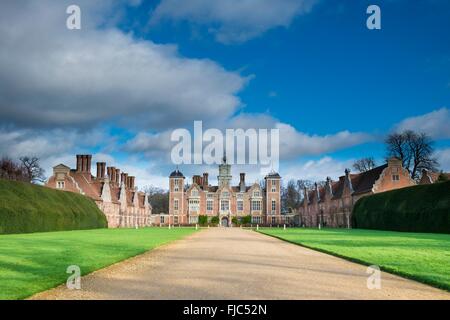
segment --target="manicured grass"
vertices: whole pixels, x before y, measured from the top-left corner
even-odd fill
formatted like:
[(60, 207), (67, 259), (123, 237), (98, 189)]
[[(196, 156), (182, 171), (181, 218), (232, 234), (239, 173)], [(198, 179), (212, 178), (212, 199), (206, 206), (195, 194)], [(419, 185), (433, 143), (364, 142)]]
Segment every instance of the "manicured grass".
[(294, 243), (367, 265), (378, 265), (382, 270), (393, 273), (441, 288), (450, 291), (450, 235), (446, 234), (411, 233), (353, 229), (349, 230), (345, 229), (315, 229), (289, 228), (285, 230), (281, 228), (260, 228), (260, 232), (269, 235)]
[(0, 299), (20, 299), (28, 297), (32, 294), (52, 288), (65, 282), (69, 276), (66, 272), (68, 266), (73, 265), (79, 266), (83, 275), (144, 252), (171, 241), (176, 240), (195, 232), (195, 228), (173, 228), (169, 230), (165, 228), (143, 228), (141, 229), (108, 229), (86, 230), (10, 235), (0, 235)]

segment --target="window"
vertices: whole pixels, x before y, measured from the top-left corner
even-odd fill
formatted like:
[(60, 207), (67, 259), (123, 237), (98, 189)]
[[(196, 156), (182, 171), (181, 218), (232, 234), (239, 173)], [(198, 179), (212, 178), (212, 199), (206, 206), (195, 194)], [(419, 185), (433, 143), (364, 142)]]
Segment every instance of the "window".
[(272, 200), (271, 204), (272, 212), (273, 213), (275, 213), (276, 209), (276, 200)]
[(276, 180), (271, 180), (271, 192), (276, 192)]
[(194, 224), (198, 223), (198, 216), (190, 216), (189, 218), (189, 222), (190, 224)]
[(198, 190), (194, 188), (191, 192), (191, 196), (196, 197), (200, 196), (199, 195), (199, 194)]
[(179, 191), (179, 179), (175, 179), (174, 182), (174, 191), (177, 192)]
[(222, 191), (222, 197), (224, 197), (228, 198), (230, 196), (229, 192), (224, 191), (223, 193)]
[(261, 209), (261, 201), (257, 200), (253, 200), (251, 204), (252, 204), (252, 211), (260, 211)]
[(160, 223), (164, 224), (165, 222), (165, 217), (164, 216), (160, 216)]
[(399, 181), (400, 179), (399, 180), (399, 175), (398, 174), (394, 174), (393, 176), (392, 174), (392, 180), (395, 181)]
[(272, 224), (276, 224), (276, 217), (271, 217), (271, 222)]
[(238, 200), (237, 203), (237, 211), (242, 211), (245, 209), (243, 208), (244, 206), (243, 200)]
[(257, 224), (261, 223), (261, 217), (259, 216), (253, 216), (252, 218), (252, 222)]
[(214, 194), (212, 193), (208, 193), (207, 196), (207, 198), (214, 198)]
[(177, 211), (179, 210), (179, 200), (178, 199), (174, 199), (174, 210)]
[(198, 212), (199, 210), (200, 201), (197, 199), (189, 199), (189, 211), (192, 212)]
[(174, 216), (174, 224), (178, 224), (179, 223), (178, 220), (179, 222), (179, 217), (178, 216)]
[(64, 189), (65, 187), (65, 182), (63, 181), (58, 181), (57, 184), (57, 189)]
[(213, 209), (213, 200), (209, 199), (207, 201), (207, 211), (212, 211)]
[(258, 191), (254, 191), (253, 193), (253, 197), (260, 197), (260, 192)]
[(221, 200), (221, 211), (228, 211), (229, 209), (229, 201), (227, 200)]

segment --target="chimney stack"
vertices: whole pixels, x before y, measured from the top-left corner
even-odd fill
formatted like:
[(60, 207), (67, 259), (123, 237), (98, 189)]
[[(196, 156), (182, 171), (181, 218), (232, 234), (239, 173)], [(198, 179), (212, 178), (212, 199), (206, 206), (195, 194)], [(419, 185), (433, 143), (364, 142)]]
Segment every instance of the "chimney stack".
[(89, 173), (91, 172), (91, 165), (92, 155), (86, 155), (86, 172)]
[(112, 175), (111, 171), (111, 167), (107, 167), (107, 175), (110, 179), (111, 177), (111, 173)]
[(245, 183), (245, 173), (240, 173), (240, 183), (246, 184)]
[(115, 167), (110, 167), (110, 169), (111, 173), (108, 175), (111, 182), (114, 183), (115, 183), (116, 177), (115, 178), (116, 172), (116, 171)]
[(134, 190), (135, 186), (135, 178), (134, 176), (130, 176), (129, 178), (130, 182), (130, 184), (129, 188), (132, 190)]
[(126, 173), (122, 173), (122, 181), (121, 181), (126, 188), (128, 187), (128, 174)]
[(105, 177), (105, 169), (106, 163), (102, 162), (97, 162), (97, 179), (104, 179)]
[(82, 155), (76, 155), (76, 171), (78, 172), (82, 172)]
[(202, 186), (202, 177), (199, 175), (194, 175), (193, 178), (193, 183), (198, 184), (196, 185)]
[(120, 185), (120, 175), (121, 177), (120, 173), (120, 169), (116, 169), (115, 176), (115, 183), (118, 185)]
[(203, 185), (206, 189), (209, 185), (209, 181), (208, 180), (209, 174), (207, 173), (203, 173)]
[(245, 180), (245, 173), (240, 173), (240, 181), (239, 185), (240, 189), (240, 192), (244, 192), (246, 191)]

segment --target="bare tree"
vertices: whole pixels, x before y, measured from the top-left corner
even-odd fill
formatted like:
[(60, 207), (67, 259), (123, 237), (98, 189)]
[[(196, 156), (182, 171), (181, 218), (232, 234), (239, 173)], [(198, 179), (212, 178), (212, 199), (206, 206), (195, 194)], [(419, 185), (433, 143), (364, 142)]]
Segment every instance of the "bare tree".
[(168, 213), (169, 211), (169, 195), (168, 191), (154, 186), (148, 186), (144, 188), (144, 192), (146, 192), (149, 196), (149, 201), (152, 207), (152, 213), (155, 214)]
[(0, 161), (0, 178), (8, 180), (21, 181), (29, 181), (27, 172), (24, 167), (17, 163), (13, 160), (7, 157), (3, 157)]
[(402, 164), (409, 172), (412, 179), (419, 179), (419, 174), (423, 168), (435, 172), (439, 164), (433, 156), (433, 143), (429, 136), (424, 133), (418, 133), (408, 130), (401, 133), (394, 133), (389, 135), (386, 140), (387, 152), (388, 157), (396, 157), (402, 160)]
[(34, 157), (25, 156), (20, 158), (20, 160), (28, 178), (28, 182), (35, 183), (40, 182), (44, 182), (45, 180), (45, 170), (40, 166), (39, 162), (39, 158), (35, 157)]
[(361, 172), (365, 172), (370, 170), (376, 167), (376, 165), (375, 161), (373, 157), (367, 157), (355, 161), (353, 165), (353, 168), (357, 171)]

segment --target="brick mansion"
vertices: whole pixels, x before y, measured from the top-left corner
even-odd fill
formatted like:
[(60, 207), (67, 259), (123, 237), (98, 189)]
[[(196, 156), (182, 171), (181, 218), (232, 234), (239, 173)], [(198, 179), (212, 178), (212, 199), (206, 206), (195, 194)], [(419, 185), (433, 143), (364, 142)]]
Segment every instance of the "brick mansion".
[[(209, 185), (209, 174), (196, 175), (188, 182), (180, 170), (176, 169), (169, 176), (168, 212), (152, 215), (152, 208), (148, 195), (138, 190), (135, 185), (135, 178), (115, 167), (107, 167), (105, 162), (96, 162), (97, 176), (91, 174), (91, 155), (76, 155), (76, 168), (72, 169), (62, 163), (53, 168), (53, 174), (46, 183), (47, 187), (86, 195), (94, 200), (107, 219), (109, 227), (134, 227), (172, 225), (194, 225), (199, 223), (199, 216), (206, 216), (210, 225), (232, 226), (234, 220), (250, 216), (251, 224), (268, 225), (290, 224), (311, 227), (351, 227), (351, 214), (354, 205), (361, 197), (390, 190), (416, 185), (415, 181), (411, 179), (408, 170), (402, 167), (402, 161), (396, 158), (389, 159), (386, 164), (358, 174), (353, 174), (348, 170), (336, 181), (327, 178), (325, 183), (303, 190), (303, 199), (298, 208), (294, 208), (291, 214), (282, 213), (281, 194), (281, 176), (275, 172), (268, 173), (261, 184), (257, 182), (247, 185), (245, 173), (240, 173), (238, 185), (233, 185), (231, 167), (225, 156), (218, 168), (217, 185)], [(419, 184), (428, 184), (437, 181), (438, 174), (424, 170)]]
[(231, 165), (227, 163), (225, 156), (219, 166), (218, 185), (209, 185), (209, 174), (205, 173), (201, 176), (197, 175), (193, 176), (191, 185), (187, 186), (185, 177), (178, 169), (172, 172), (169, 178), (169, 214), (166, 218), (170, 219), (172, 224), (197, 224), (200, 215), (208, 216), (208, 222), (214, 217), (218, 217), (221, 226), (231, 226), (233, 218), (239, 219), (244, 216), (251, 216), (251, 222), (255, 224), (277, 224), (282, 222), (281, 209), (281, 178), (278, 173), (272, 172), (265, 176), (263, 188), (258, 182), (246, 186), (245, 173), (240, 173), (239, 185), (232, 186), (232, 180)]
[(62, 163), (53, 168), (53, 174), (47, 181), (46, 186), (51, 188), (83, 194), (93, 199), (102, 212), (105, 214), (108, 222), (108, 227), (135, 227), (150, 226), (152, 209), (147, 195), (143, 192), (139, 192), (135, 186), (135, 177), (123, 172), (119, 169), (114, 167), (106, 167), (106, 162), (96, 162), (97, 172), (96, 176), (91, 175), (91, 155), (76, 155), (76, 168), (72, 169)]

